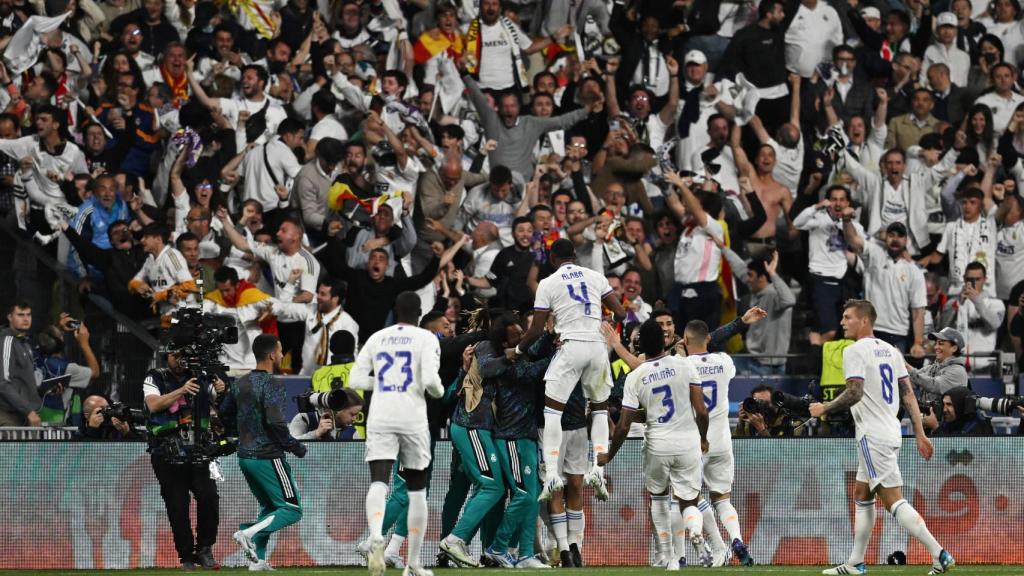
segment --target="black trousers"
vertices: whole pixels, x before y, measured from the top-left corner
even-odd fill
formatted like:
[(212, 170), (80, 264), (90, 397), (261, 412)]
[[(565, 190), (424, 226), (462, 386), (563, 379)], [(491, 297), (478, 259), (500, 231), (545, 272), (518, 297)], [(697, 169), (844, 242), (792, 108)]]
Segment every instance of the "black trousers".
[[(160, 492), (165, 504), (176, 550), (181, 561), (193, 561), (194, 552), (200, 548), (211, 547), (215, 544), (219, 522), (219, 497), (215, 481), (211, 479), (208, 464), (172, 464), (158, 456), (151, 456), (151, 462), (160, 486)], [(190, 502), (190, 492), (196, 501), (196, 532), (194, 540), (189, 512)]]
[(677, 333), (681, 335), (687, 323), (692, 320), (703, 320), (711, 331), (719, 326), (721, 314), (721, 305), (722, 299), (717, 282), (702, 282), (678, 286), (678, 304), (672, 310)]

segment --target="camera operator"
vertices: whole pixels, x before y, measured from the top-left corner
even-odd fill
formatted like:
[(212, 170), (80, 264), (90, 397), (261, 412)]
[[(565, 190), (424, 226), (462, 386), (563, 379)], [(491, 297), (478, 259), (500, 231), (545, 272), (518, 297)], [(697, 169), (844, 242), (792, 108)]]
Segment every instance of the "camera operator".
[(963, 336), (956, 330), (948, 326), (938, 332), (929, 333), (928, 338), (934, 341), (935, 362), (921, 369), (916, 369), (905, 362), (910, 379), (913, 385), (919, 389), (918, 395), (924, 425), (932, 430), (939, 425), (943, 395), (950, 390), (968, 385), (968, 377), (961, 354), (964, 344)]
[(107, 417), (105, 411), (110, 405), (105, 397), (98, 395), (90, 395), (84, 401), (82, 407), (82, 422), (79, 428), (78, 436), (83, 439), (106, 440), (114, 440), (135, 438), (135, 434), (130, 424), (115, 416)]
[[(204, 390), (190, 372), (182, 366), (180, 352), (172, 351), (167, 354), (167, 368), (150, 370), (144, 381), (143, 388), (147, 431), (152, 467), (161, 487), (161, 496), (165, 503), (175, 545), (183, 569), (190, 570), (198, 564), (205, 568), (219, 567), (212, 554), (212, 547), (215, 543), (219, 521), (219, 498), (215, 482), (211, 477), (211, 466), (209, 462), (192, 460), (193, 455), (182, 442), (193, 425), (193, 418), (199, 418), (202, 428), (208, 428), (209, 413), (193, 414), (193, 406), (204, 403), (195, 401), (200, 393), (206, 396), (206, 406), (212, 406), (216, 395), (224, 393), (226, 386), (219, 378)], [(196, 534), (194, 540), (189, 514), (190, 494), (195, 498), (197, 511)]]
[(733, 437), (752, 437), (757, 436), (764, 437), (797, 436), (803, 434), (803, 427), (798, 431), (794, 431), (800, 422), (795, 422), (787, 411), (782, 410), (773, 403), (772, 399), (773, 387), (763, 384), (753, 388), (750, 397), (741, 404), (739, 411), (739, 421)]
[[(41, 374), (44, 381), (63, 376), (70, 376), (66, 386), (55, 386), (45, 394), (40, 415), (43, 420), (61, 425), (77, 426), (83, 423), (76, 414), (71, 414), (76, 394), (81, 397), (92, 380), (100, 376), (100, 366), (90, 344), (90, 333), (84, 322), (75, 319), (66, 313), (61, 313), (57, 325), (45, 327), (37, 336), (37, 355), (35, 359), (37, 369)], [(64, 355), (66, 334), (72, 334), (80, 349), (85, 365), (70, 362)], [(83, 410), (82, 414), (89, 414)]]
[(923, 421), (931, 436), (990, 436), (994, 434), (990, 421), (978, 412), (976, 402), (977, 398), (972, 390), (966, 387), (956, 387), (945, 392), (942, 396), (942, 420), (930, 426), (928, 420)]
[(343, 389), (347, 400), (347, 407), (339, 410), (328, 410), (304, 412), (295, 415), (288, 426), (290, 434), (298, 440), (337, 440), (362, 439), (363, 435), (355, 424), (363, 408), (363, 400), (353, 389)]

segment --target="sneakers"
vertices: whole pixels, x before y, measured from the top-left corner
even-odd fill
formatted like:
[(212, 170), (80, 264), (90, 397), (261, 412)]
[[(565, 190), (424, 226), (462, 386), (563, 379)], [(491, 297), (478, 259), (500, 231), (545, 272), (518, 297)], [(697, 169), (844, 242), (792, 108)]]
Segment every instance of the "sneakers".
[(584, 483), (594, 489), (596, 498), (601, 501), (607, 501), (609, 496), (602, 470), (595, 465), (584, 477)]
[(560, 568), (576, 568), (571, 552), (567, 550), (559, 551), (560, 563)]
[(435, 562), (435, 566), (439, 568), (449, 568), (450, 565), (448, 556), (443, 552), (439, 552), (436, 556)]
[(394, 554), (389, 554), (385, 553), (384, 561), (386, 566), (390, 568), (401, 569), (405, 568), (406, 566), (402, 557), (398, 555)]
[(673, 559), (669, 561), (665, 567), (667, 571), (678, 571), (682, 568), (678, 559)]
[(403, 571), (403, 576), (433, 576), (433, 572), (430, 570), (422, 567), (418, 567), (406, 566)]
[(864, 563), (862, 563), (855, 565), (845, 563), (832, 568), (823, 570), (822, 575), (830, 576), (864, 574), (866, 573), (866, 567)]
[(384, 549), (384, 541), (382, 536), (373, 536), (370, 542), (370, 550), (367, 559), (367, 565), (370, 576), (383, 576), (386, 569)]
[(193, 571), (197, 569), (195, 563), (190, 560), (182, 560), (180, 563), (180, 568), (184, 571)]
[(717, 552), (712, 552), (712, 560), (711, 567), (722, 567), (728, 565), (730, 558), (731, 560), (730, 551), (727, 547)]
[(370, 538), (360, 541), (357, 545), (356, 550), (358, 554), (362, 557), (364, 561), (368, 561), (370, 550)]
[(658, 568), (663, 568), (668, 565), (668, 561), (663, 553), (659, 551), (656, 554), (652, 563), (651, 562), (651, 567)]
[(562, 490), (564, 486), (564, 483), (560, 476), (556, 474), (545, 480), (542, 490), (538, 498), (538, 501), (545, 501), (550, 500), (553, 494)]
[(950, 571), (956, 564), (955, 560), (951, 554), (946, 550), (942, 550), (936, 562), (933, 564), (931, 569), (928, 574), (932, 576)]
[(235, 532), (232, 537), (239, 546), (247, 559), (253, 563), (258, 562), (256, 548), (250, 537), (244, 532), (240, 530)]
[(220, 565), (214, 558), (210, 547), (203, 547), (198, 549), (195, 554), (195, 560), (198, 565), (205, 569), (220, 570)]
[(452, 561), (463, 566), (479, 568), (480, 565), (470, 554), (464, 542), (456, 537), (450, 535), (440, 541), (439, 546), (440, 550)]
[(269, 564), (266, 560), (258, 560), (258, 561), (251, 563), (248, 568), (249, 571), (275, 571)]
[(548, 569), (552, 568), (535, 555), (520, 559), (515, 565), (515, 568), (520, 569)]
[(572, 556), (572, 560), (575, 567), (580, 568), (584, 566), (580, 550), (578, 544), (572, 543), (569, 548), (569, 550)]
[(714, 563), (714, 556), (710, 547), (702, 537), (697, 537), (691, 541), (692, 546), (694, 547), (699, 564), (706, 568), (711, 567)]
[(754, 562), (748, 551), (747, 546), (739, 539), (737, 538), (732, 541), (732, 549), (740, 564), (744, 566), (753, 566)]
[(498, 567), (503, 568), (513, 568), (515, 565), (515, 559), (508, 551), (502, 552), (497, 552), (490, 548), (487, 548), (484, 552), (484, 556), (491, 561)]

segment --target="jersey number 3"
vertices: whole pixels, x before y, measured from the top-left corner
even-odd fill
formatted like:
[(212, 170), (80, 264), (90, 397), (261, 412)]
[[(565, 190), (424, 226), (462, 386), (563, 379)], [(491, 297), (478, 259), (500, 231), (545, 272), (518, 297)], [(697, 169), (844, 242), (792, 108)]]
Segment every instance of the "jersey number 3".
[[(380, 392), (405, 392), (413, 380), (412, 371), (412, 355), (410, 351), (396, 351), (393, 356), (386, 352), (379, 352), (376, 357), (376, 361), (384, 363), (377, 374), (378, 388)], [(403, 383), (399, 385), (390, 385), (385, 382), (385, 376), (394, 364), (395, 360), (403, 360), (404, 362), (400, 369), (406, 378)]]
[(881, 388), (882, 396), (886, 403), (892, 404), (893, 400), (893, 369), (888, 363), (881, 363), (879, 367), (881, 382)]
[(588, 289), (585, 282), (580, 282), (579, 287), (579, 292), (577, 292), (572, 284), (566, 285), (570, 298), (584, 305), (584, 315), (589, 316), (591, 313), (591, 304), (588, 295)]
[(675, 410), (671, 389), (669, 385), (664, 385), (650, 389), (655, 394), (663, 394), (662, 405), (666, 407), (666, 413), (657, 419), (659, 423), (666, 423), (670, 421), (674, 414)]

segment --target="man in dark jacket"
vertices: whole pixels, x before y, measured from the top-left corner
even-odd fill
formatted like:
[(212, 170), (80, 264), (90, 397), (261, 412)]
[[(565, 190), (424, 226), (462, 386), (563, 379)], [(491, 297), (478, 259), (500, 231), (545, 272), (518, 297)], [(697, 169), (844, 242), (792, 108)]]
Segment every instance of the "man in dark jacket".
[(938, 428), (934, 430), (932, 436), (990, 436), (994, 434), (990, 421), (979, 414), (975, 404), (975, 396), (972, 390), (966, 387), (957, 387), (946, 392), (943, 396), (943, 418)]
[(41, 426), (41, 419), (37, 412), (41, 405), (41, 401), (36, 385), (33, 354), (28, 334), (32, 321), (31, 305), (26, 302), (18, 302), (11, 306), (7, 315), (8, 327), (0, 331), (0, 426)]

